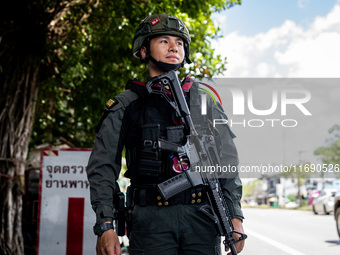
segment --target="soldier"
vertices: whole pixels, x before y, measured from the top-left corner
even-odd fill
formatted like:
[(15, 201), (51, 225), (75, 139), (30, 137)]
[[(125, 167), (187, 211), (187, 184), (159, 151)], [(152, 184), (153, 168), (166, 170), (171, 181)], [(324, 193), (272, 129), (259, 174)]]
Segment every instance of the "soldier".
[[(120, 245), (112, 223), (114, 218), (113, 211), (113, 196), (116, 191), (116, 182), (120, 172), (122, 152), (125, 146), (128, 171), (124, 175), (132, 180), (127, 193), (127, 204), (132, 210), (130, 231), (129, 235), (131, 255), (143, 254), (150, 255), (176, 255), (221, 254), (221, 240), (211, 219), (196, 211), (202, 204), (207, 203), (204, 196), (203, 187), (198, 186), (184, 191), (164, 202), (156, 188), (157, 184), (172, 177), (181, 172), (184, 165), (179, 165), (176, 156), (168, 152), (156, 150), (152, 145), (152, 141), (162, 138), (181, 143), (189, 131), (184, 129), (182, 123), (169, 103), (157, 93), (148, 93), (143, 82), (136, 79), (128, 80), (125, 91), (108, 101), (102, 118), (96, 130), (96, 139), (87, 169), (88, 178), (90, 182), (91, 202), (96, 215), (95, 233), (98, 237), (96, 250), (98, 254), (121, 254)], [(139, 26), (133, 40), (133, 55), (139, 59), (148, 66), (150, 78), (163, 74), (170, 70), (179, 70), (185, 62), (190, 63), (189, 56), (190, 35), (186, 26), (180, 19), (170, 15), (160, 14), (150, 16), (144, 19)], [(243, 217), (240, 205), (240, 201), (242, 194), (242, 186), (240, 178), (221, 179), (221, 184), (231, 215), (232, 221), (236, 230), (243, 233), (242, 223)], [(238, 158), (231, 131), (226, 125), (221, 125), (221, 145), (223, 164), (238, 165)], [(193, 83), (188, 77), (182, 81), (182, 91), (189, 102), (190, 88)], [(169, 87), (162, 88), (157, 84), (152, 87), (170, 95)], [(214, 106), (210, 106), (215, 113), (226, 117), (221, 109)], [(244, 240), (235, 245), (238, 252), (243, 249)]]

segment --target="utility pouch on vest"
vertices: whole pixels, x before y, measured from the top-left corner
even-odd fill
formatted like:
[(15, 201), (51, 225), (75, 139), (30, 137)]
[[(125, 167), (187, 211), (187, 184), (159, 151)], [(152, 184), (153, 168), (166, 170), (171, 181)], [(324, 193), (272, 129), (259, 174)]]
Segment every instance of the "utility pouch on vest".
[(181, 144), (183, 142), (184, 136), (184, 126), (171, 126), (166, 128), (167, 132), (167, 139), (170, 143), (171, 142), (178, 144)]
[(160, 136), (160, 124), (146, 124), (142, 126), (142, 134), (143, 148), (140, 153), (140, 157), (139, 174), (146, 176), (155, 176), (155, 177), (159, 176), (161, 172), (162, 160), (162, 156), (160, 151), (158, 151), (157, 142)]
[(160, 124), (145, 124), (141, 126), (142, 130), (142, 137), (144, 141), (148, 140), (153, 141), (157, 141), (160, 136)]

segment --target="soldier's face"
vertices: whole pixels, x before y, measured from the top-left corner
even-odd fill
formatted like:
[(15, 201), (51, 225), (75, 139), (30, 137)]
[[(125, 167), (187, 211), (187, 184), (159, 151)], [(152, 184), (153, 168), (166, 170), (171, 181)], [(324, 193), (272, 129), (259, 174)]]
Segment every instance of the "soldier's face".
[[(183, 62), (185, 55), (184, 46), (184, 42), (180, 37), (169, 35), (161, 35), (150, 40), (150, 53), (153, 58), (158, 61), (164, 62), (170, 64), (179, 64)], [(151, 77), (165, 73), (150, 61), (149, 60), (149, 71)], [(142, 46), (141, 52), (141, 56), (145, 59), (146, 52), (146, 48)]]

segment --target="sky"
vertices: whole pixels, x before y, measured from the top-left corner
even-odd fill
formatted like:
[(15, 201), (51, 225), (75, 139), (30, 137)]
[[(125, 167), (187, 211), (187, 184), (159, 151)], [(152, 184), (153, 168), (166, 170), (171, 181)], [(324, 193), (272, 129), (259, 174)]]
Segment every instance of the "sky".
[[(239, 125), (231, 128), (237, 137), (235, 141), (238, 148), (241, 164), (258, 164), (269, 160), (274, 164), (307, 162), (320, 163), (320, 157), (315, 156), (314, 152), (317, 148), (327, 145), (326, 141), (329, 137), (328, 130), (335, 124), (340, 124), (340, 79), (323, 79), (327, 78), (340, 78), (340, 0), (328, 0), (324, 1), (310, 0), (243, 0), (241, 6), (235, 6), (221, 13), (214, 14), (213, 21), (220, 26), (223, 37), (212, 41), (212, 45), (216, 53), (226, 57), (228, 62), (226, 71), (217, 78), (312, 78), (313, 80), (298, 81), (293, 79), (287, 80), (293, 84), (286, 84), (276, 88), (279, 94), (277, 111), (269, 116), (257, 116), (246, 114), (242, 116), (233, 115), (231, 101), (235, 98), (224, 100), (223, 108), (230, 119), (241, 117), (247, 121), (257, 119), (263, 120), (274, 116), (280, 120), (289, 119), (298, 119), (299, 125), (295, 128), (272, 127), (250, 128), (244, 128)], [(248, 91), (254, 92), (254, 107), (260, 109), (267, 109), (271, 106), (274, 86), (253, 81), (243, 82), (239, 80), (233, 80), (231, 86), (241, 89), (247, 101)], [(286, 89), (305, 89), (311, 93), (311, 98), (305, 105), (313, 116), (303, 116), (297, 107), (292, 105), (286, 116), (280, 115), (280, 96)], [(222, 84), (222, 89), (218, 86), (218, 93), (230, 95)], [(298, 111), (298, 117), (291, 114), (293, 109)], [(227, 84), (225, 79), (216, 83)], [(298, 94), (290, 96), (297, 98)]]
[(309, 77), (328, 78), (340, 77), (340, 0), (334, 0), (319, 1), (314, 0), (243, 0), (242, 5), (233, 7), (221, 13), (216, 13), (213, 17), (215, 24), (221, 27), (223, 38), (211, 42), (216, 53), (228, 58), (227, 70), (222, 76), (227, 77)]

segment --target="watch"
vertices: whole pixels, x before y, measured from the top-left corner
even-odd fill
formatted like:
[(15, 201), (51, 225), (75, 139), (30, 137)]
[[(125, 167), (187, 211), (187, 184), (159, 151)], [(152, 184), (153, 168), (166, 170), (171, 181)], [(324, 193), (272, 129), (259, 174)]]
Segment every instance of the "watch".
[(114, 229), (113, 223), (104, 223), (100, 224), (95, 224), (93, 228), (94, 232), (95, 235), (100, 236), (106, 231), (112, 229)]

